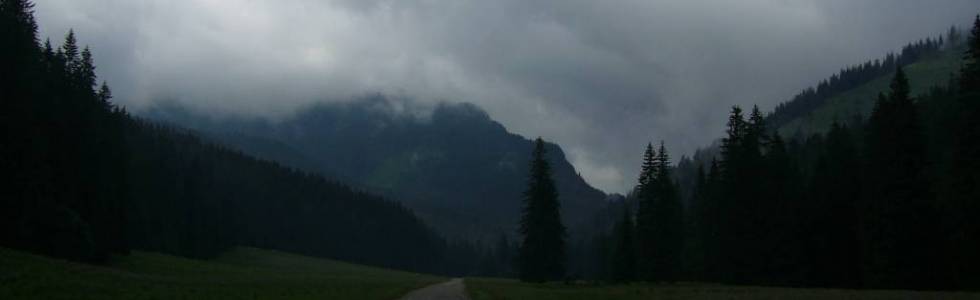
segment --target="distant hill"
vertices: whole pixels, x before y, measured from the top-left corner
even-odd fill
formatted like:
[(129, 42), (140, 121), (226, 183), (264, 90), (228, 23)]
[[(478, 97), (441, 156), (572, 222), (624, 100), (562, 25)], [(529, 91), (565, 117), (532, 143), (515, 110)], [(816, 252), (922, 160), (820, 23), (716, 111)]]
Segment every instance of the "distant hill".
[[(411, 103), (378, 95), (345, 103), (316, 105), (284, 120), (271, 121), (259, 119), (232, 118), (216, 119), (173, 105), (161, 105), (144, 113), (147, 117), (196, 129), (229, 146), (240, 149), (246, 153), (301, 169), (320, 173), (385, 195), (403, 202), (440, 231), (451, 237), (466, 237), (471, 240), (491, 241), (503, 234), (512, 235), (516, 232), (532, 143), (529, 139), (509, 132), (500, 124), (494, 121), (481, 109), (471, 104), (442, 104), (416, 110), (405, 108)], [(573, 230), (590, 230), (585, 225), (604, 204), (605, 194), (587, 184), (568, 161), (559, 146), (550, 143), (548, 150), (560, 196), (566, 225)]]

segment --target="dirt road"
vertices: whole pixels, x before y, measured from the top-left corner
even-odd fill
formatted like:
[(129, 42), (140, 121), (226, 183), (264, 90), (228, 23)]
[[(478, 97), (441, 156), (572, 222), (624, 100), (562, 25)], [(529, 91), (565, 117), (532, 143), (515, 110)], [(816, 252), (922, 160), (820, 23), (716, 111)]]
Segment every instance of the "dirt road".
[(469, 300), (465, 292), (463, 280), (459, 278), (456, 278), (446, 282), (433, 285), (413, 291), (401, 298), (401, 300)]

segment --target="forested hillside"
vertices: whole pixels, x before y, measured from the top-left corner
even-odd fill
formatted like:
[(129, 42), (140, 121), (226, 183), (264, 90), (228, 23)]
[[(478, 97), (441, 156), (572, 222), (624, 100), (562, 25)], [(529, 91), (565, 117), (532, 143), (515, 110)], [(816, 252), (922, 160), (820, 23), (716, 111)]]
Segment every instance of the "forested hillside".
[[(532, 141), (509, 132), (500, 124), (494, 121), (481, 109), (471, 104), (437, 104), (432, 107), (419, 107), (414, 101), (375, 95), (344, 103), (321, 104), (302, 110), (295, 115), (282, 120), (212, 117), (190, 111), (174, 104), (162, 104), (142, 114), (150, 118), (191, 127), (206, 133), (209, 137), (254, 155), (320, 174), (330, 174), (356, 185), (393, 197), (419, 213), (427, 221), (449, 236), (485, 243), (496, 242), (500, 235), (511, 236), (517, 232), (517, 220), (521, 197), (528, 171), (527, 161), (532, 148)], [(549, 143), (547, 147), (562, 205), (562, 216), (576, 236), (583, 236), (594, 231), (592, 222), (595, 211), (604, 206), (605, 193), (590, 187), (573, 168), (557, 145)]]
[(113, 255), (123, 255), (136, 248), (199, 258), (212, 257), (236, 245), (256, 246), (384, 266), (435, 272), (450, 272), (441, 259), (448, 246), (437, 234), (400, 204), (349, 187), (309, 173), (287, 168), (270, 161), (260, 160), (199, 139), (194, 133), (134, 118), (115, 104), (105, 82), (98, 88), (90, 49), (81, 47), (71, 31), (58, 48), (50, 42), (40, 43), (30, 1), (0, 0), (0, 58), (3, 68), (0, 88), (4, 93), (0, 109), (2, 134), (0, 164), (7, 178), (0, 183), (0, 246), (89, 262), (103, 262)]
[[(980, 284), (980, 228), (978, 198), (980, 194), (980, 120), (980, 16), (968, 36), (955, 74), (918, 96), (913, 95), (913, 83), (901, 65), (897, 63), (885, 91), (865, 100), (874, 103), (866, 119), (856, 118), (847, 123), (833, 121), (825, 133), (785, 139), (773, 126), (757, 107), (748, 113), (736, 106), (732, 108), (718, 155), (710, 154), (680, 164), (694, 180), (672, 177), (673, 168), (664, 154), (666, 148), (648, 148), (638, 186), (631, 197), (640, 209), (633, 216), (628, 209), (607, 243), (608, 279), (624, 282), (635, 280), (666, 281), (703, 281), (758, 285), (808, 286), (861, 288), (976, 289)], [(678, 209), (677, 189), (686, 190), (683, 208)]]
[(814, 133), (826, 133), (833, 122), (846, 123), (865, 118), (870, 115), (876, 95), (880, 92), (886, 91), (896, 68), (902, 65), (911, 81), (912, 94), (916, 96), (927, 94), (932, 87), (948, 85), (951, 76), (958, 71), (965, 46), (964, 38), (959, 28), (951, 27), (947, 34), (936, 38), (929, 38), (904, 46), (899, 53), (889, 53), (883, 58), (848, 67), (820, 82), (815, 86), (804, 90), (789, 101), (779, 104), (767, 117), (768, 126), (778, 131), (785, 137), (805, 137)]

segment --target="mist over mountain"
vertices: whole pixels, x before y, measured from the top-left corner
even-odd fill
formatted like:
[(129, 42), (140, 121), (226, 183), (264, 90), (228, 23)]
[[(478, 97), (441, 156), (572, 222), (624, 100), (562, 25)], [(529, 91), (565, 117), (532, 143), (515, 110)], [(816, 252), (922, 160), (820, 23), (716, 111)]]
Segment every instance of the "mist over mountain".
[[(403, 202), (436, 228), (451, 237), (464, 237), (468, 240), (491, 242), (501, 235), (514, 235), (517, 231), (532, 144), (530, 140), (510, 132), (480, 108), (472, 104), (458, 103), (425, 104), (409, 99), (373, 95), (344, 103), (329, 103), (313, 105), (292, 116), (276, 120), (223, 117), (214, 118), (172, 103), (160, 105), (143, 113), (146, 117), (192, 128), (224, 144), (258, 157), (277, 161), (289, 166), (326, 175)], [(595, 231), (591, 226), (595, 212), (606, 205), (606, 194), (587, 184), (570, 163), (559, 145), (547, 144), (548, 157), (552, 164), (565, 222), (574, 232)]]
[(725, 113), (718, 106), (758, 104), (766, 110), (843, 66), (878, 57), (912, 40), (940, 32), (953, 24), (966, 25), (980, 6), (980, 0), (806, 0), (590, 1), (573, 0), (517, 1), (255, 0), (251, 1), (127, 0), (44, 0), (37, 3), (42, 35), (57, 40), (73, 27), (95, 51), (99, 75), (112, 84), (121, 104), (138, 110), (166, 97), (213, 114), (239, 114), (275, 117), (286, 115), (328, 96), (341, 102), (371, 91), (435, 101), (459, 101), (476, 103), (511, 131), (528, 137), (541, 136), (562, 145), (569, 159), (591, 184), (611, 192), (625, 193), (634, 184), (643, 145), (663, 139), (681, 153), (689, 153), (723, 134)]

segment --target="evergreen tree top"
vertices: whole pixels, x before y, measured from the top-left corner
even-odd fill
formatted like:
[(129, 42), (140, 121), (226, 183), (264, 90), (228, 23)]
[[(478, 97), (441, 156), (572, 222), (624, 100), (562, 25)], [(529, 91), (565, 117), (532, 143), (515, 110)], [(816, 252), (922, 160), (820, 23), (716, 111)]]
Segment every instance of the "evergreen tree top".
[(753, 139), (764, 145), (768, 142), (769, 138), (767, 132), (765, 118), (757, 105), (754, 105), (751, 113), (750, 114), (749, 121), (747, 125), (748, 129), (747, 135), (751, 135)]
[(745, 122), (742, 109), (736, 105), (732, 107), (727, 127), (726, 133), (728, 134), (729, 138), (726, 139), (726, 142), (731, 143), (735, 143), (739, 141), (744, 135), (745, 126)]
[(79, 63), (77, 71), (80, 82), (84, 88), (92, 88), (96, 83), (95, 67), (93, 57), (89, 47), (87, 45), (81, 53), (81, 59)]
[(728, 168), (727, 164), (730, 163), (733, 156), (737, 155), (738, 150), (741, 146), (746, 138), (749, 128), (749, 127), (744, 118), (742, 110), (738, 105), (732, 107), (728, 122), (726, 131), (727, 135), (722, 141), (722, 164), (725, 164), (725, 169)]
[(660, 181), (668, 182), (670, 180), (669, 175), (670, 158), (668, 153), (666, 149), (664, 141), (661, 141), (659, 149), (656, 160), (657, 171), (657, 175), (656, 179)]
[(553, 194), (558, 195), (551, 178), (550, 167), (546, 157), (546, 151), (547, 153), (545, 142), (540, 137), (535, 140), (535, 145), (532, 154), (532, 158), (530, 164), (530, 173), (529, 184), (533, 188), (528, 190), (529, 193), (543, 193), (549, 195)]
[(114, 108), (110, 101), (113, 98), (112, 93), (106, 82), (103, 81), (96, 95), (98, 99), (103, 107), (109, 109)]
[(639, 183), (642, 187), (646, 185), (654, 179), (656, 175), (657, 171), (657, 154), (652, 145), (653, 144), (649, 142), (644, 153), (643, 162), (641, 169), (641, 173), (639, 179)]
[(34, 5), (31, 1), (25, 0), (5, 0), (0, 2), (0, 13), (4, 14), (12, 18), (23, 31), (20, 33), (29, 35), (33, 39), (31, 45), (37, 46), (37, 35), (38, 27), (34, 15)]
[(960, 81), (960, 89), (964, 92), (968, 93), (973, 92), (980, 92), (980, 15), (978, 15), (975, 20), (973, 27), (967, 41), (968, 45), (968, 49), (964, 56), (964, 65), (961, 71)]
[(752, 111), (750, 115), (750, 121), (751, 121), (753, 125), (763, 125), (764, 123), (764, 118), (758, 106), (759, 105), (753, 105), (753, 107)]
[(539, 137), (535, 140), (534, 145), (532, 152), (531, 169), (534, 174), (538, 174), (538, 172), (542, 172), (547, 173), (549, 166), (547, 162), (545, 157), (547, 152), (543, 139)]
[(890, 86), (892, 91), (891, 95), (890, 100), (897, 104), (911, 100), (910, 92), (910, 88), (909, 84), (908, 79), (902, 67), (898, 67), (896, 71), (895, 76)]
[(71, 62), (76, 62), (79, 58), (80, 53), (76, 38), (72, 28), (70, 29), (65, 39), (64, 43), (62, 47), (62, 52), (65, 57), (66, 61)]

